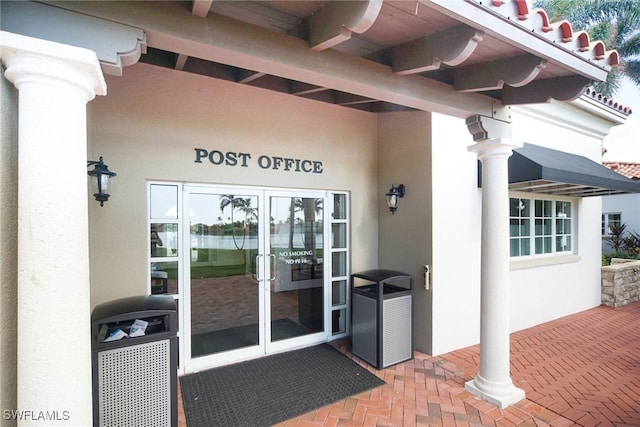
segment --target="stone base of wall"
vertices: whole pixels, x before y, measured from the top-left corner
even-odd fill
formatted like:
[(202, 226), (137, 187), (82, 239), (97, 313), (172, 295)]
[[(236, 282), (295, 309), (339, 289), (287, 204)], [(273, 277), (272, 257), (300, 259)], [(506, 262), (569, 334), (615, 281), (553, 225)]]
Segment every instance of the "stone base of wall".
[(640, 260), (631, 260), (615, 258), (611, 260), (611, 266), (602, 266), (601, 279), (602, 303), (609, 306), (616, 307), (622, 306), (630, 303), (640, 301)]

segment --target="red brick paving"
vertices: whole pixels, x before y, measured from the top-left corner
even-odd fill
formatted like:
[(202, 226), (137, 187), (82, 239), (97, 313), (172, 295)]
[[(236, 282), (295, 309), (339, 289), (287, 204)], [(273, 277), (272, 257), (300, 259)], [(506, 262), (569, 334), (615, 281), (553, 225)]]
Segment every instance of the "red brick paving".
[[(584, 426), (640, 426), (640, 302), (617, 308), (602, 306), (511, 334), (512, 377), (515, 385), (526, 390), (526, 399), (504, 410), (478, 399), (464, 389), (464, 383), (476, 376), (479, 357), (479, 346), (474, 346), (435, 357), (416, 352), (414, 359), (383, 370), (377, 370), (349, 354), (347, 341), (333, 344), (349, 356), (386, 381), (385, 385), (281, 423), (280, 427), (345, 426)], [(180, 425), (186, 425), (180, 399)]]

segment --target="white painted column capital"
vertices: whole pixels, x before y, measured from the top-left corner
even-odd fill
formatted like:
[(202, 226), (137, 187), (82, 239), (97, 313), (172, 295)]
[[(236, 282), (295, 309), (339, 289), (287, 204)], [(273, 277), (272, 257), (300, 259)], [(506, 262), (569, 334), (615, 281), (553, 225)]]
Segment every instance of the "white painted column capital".
[(467, 119), (467, 125), (476, 142), (469, 150), (476, 153), (482, 164), (482, 216), (481, 249), (480, 365), (478, 375), (464, 386), (475, 395), (504, 408), (524, 398), (524, 391), (514, 386), (510, 376), (510, 336), (509, 225), (508, 159), (519, 145), (511, 139), (511, 127), (508, 123), (481, 116), (475, 116)]
[(17, 309), (18, 331), (17, 402), (19, 414), (24, 414), (18, 421), (18, 425), (85, 426), (92, 424), (92, 402), (88, 217), (86, 104), (98, 94), (106, 95), (106, 85), (96, 55), (89, 50), (5, 32), (0, 32), (0, 58), (6, 69), (4, 76), (18, 88), (18, 249), (18, 305)]
[(483, 162), (492, 159), (508, 159), (513, 154), (513, 150), (522, 147), (523, 143), (518, 143), (509, 138), (498, 138), (496, 139), (491, 139), (478, 142), (473, 145), (468, 147), (468, 150), (477, 154), (479, 160)]
[(38, 83), (63, 86), (67, 90), (73, 91), (86, 98), (86, 102), (90, 101), (97, 95), (106, 95), (106, 83), (95, 53), (90, 50), (6, 32), (0, 31), (0, 57), (6, 69), (4, 76), (19, 89), (26, 82)]

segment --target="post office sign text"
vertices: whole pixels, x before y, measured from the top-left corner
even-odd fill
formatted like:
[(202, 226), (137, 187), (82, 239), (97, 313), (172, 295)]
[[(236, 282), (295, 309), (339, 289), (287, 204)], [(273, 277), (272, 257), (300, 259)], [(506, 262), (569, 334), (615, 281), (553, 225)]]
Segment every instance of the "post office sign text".
[[(255, 159), (255, 164), (262, 169), (276, 170), (280, 170), (288, 172), (297, 172), (323, 174), (323, 166), (322, 161), (275, 156), (261, 155)], [(236, 167), (248, 167), (252, 164), (253, 158), (250, 153), (235, 152), (231, 151), (227, 152), (223, 152), (218, 150), (208, 150), (200, 148), (195, 148), (195, 163), (209, 163), (216, 166), (221, 165)]]

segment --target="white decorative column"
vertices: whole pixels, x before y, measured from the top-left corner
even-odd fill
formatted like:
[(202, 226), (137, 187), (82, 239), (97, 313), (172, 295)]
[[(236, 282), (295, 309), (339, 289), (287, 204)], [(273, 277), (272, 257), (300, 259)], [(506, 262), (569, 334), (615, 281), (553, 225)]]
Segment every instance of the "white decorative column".
[(475, 116), (467, 119), (467, 125), (477, 144), (468, 148), (477, 154), (482, 163), (482, 219), (481, 242), (481, 298), (480, 365), (478, 375), (464, 387), (473, 394), (502, 408), (517, 402), (525, 397), (524, 391), (514, 386), (510, 376), (510, 334), (509, 231), (508, 159), (512, 154), (512, 150), (520, 146), (511, 141), (511, 124), (482, 116)]
[(96, 56), (93, 51), (6, 32), (0, 32), (0, 55), (6, 70), (4, 76), (15, 85), (19, 94), (18, 219), (18, 358), (17, 379), (18, 411), (24, 411), (20, 425), (76, 425), (87, 426), (92, 424), (92, 401), (89, 276), (86, 104), (97, 95), (106, 95), (106, 85)]

